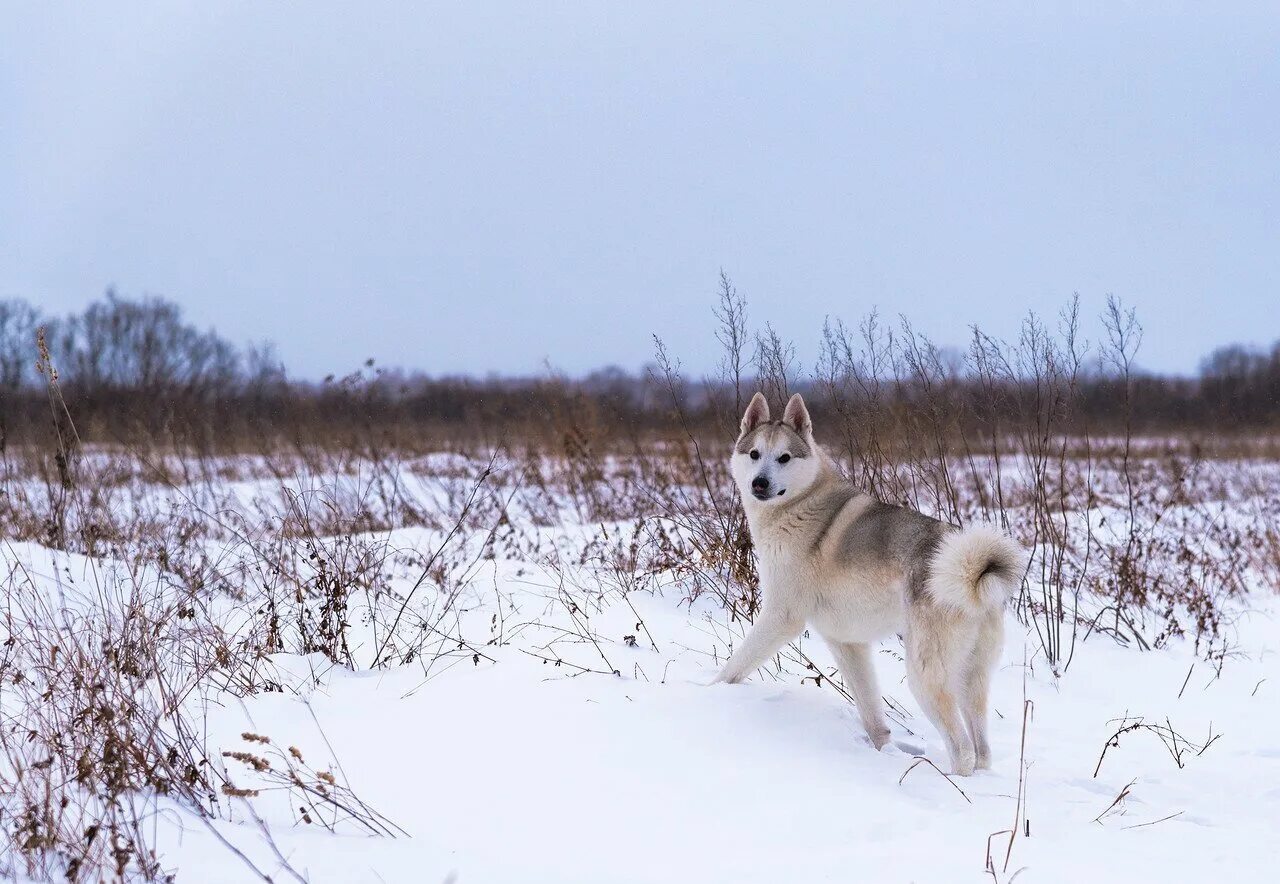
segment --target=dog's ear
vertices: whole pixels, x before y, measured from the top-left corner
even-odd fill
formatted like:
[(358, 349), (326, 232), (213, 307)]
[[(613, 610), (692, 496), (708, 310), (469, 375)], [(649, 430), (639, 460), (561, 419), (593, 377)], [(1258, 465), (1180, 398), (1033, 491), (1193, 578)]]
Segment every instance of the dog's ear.
[(770, 420), (770, 410), (767, 400), (760, 392), (756, 392), (748, 406), (741, 420), (741, 434), (745, 435), (761, 424)]
[(807, 436), (811, 434), (812, 430), (811, 418), (801, 395), (797, 392), (789, 400), (784, 411), (783, 422), (788, 425), (801, 436)]

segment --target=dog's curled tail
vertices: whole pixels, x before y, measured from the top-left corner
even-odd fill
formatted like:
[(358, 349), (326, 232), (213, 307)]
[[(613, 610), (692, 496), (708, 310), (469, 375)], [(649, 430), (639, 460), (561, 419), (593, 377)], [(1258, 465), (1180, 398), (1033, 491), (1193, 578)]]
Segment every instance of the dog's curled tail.
[(1027, 558), (1023, 549), (999, 530), (984, 524), (976, 524), (948, 534), (943, 538), (932, 560), (926, 590), (935, 602), (945, 607), (961, 610), (1000, 608), (1010, 596), (1016, 594), (1027, 565)]

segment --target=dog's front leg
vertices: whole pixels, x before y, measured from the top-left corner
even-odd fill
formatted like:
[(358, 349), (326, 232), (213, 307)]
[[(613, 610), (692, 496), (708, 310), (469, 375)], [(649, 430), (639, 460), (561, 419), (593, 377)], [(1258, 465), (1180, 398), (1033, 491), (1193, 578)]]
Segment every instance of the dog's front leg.
[(771, 609), (766, 607), (717, 677), (715, 682), (738, 683), (754, 671), (786, 643), (798, 636), (804, 627), (804, 618), (782, 608)]
[(862, 643), (845, 643), (827, 639), (828, 644), (838, 664), (847, 688), (853, 696), (865, 730), (874, 747), (879, 751), (890, 739), (890, 730), (886, 723), (883, 711), (883, 700), (879, 689), (869, 644)]

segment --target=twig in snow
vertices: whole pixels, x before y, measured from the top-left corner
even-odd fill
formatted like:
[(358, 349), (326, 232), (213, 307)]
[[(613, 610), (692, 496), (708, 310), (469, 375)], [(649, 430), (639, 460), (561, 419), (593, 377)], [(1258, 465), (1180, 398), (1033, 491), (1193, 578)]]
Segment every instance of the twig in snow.
[(1133, 829), (1147, 826), (1151, 826), (1180, 816), (1185, 811), (1179, 811), (1177, 812), (1156, 820), (1123, 827), (1126, 829)]
[(915, 759), (904, 772), (899, 781), (900, 786), (907, 776), (918, 766), (922, 763), (926, 763), (931, 767), (959, 793), (969, 804), (974, 803), (967, 795), (953, 780), (951, 776), (945, 773), (933, 762), (924, 756)]

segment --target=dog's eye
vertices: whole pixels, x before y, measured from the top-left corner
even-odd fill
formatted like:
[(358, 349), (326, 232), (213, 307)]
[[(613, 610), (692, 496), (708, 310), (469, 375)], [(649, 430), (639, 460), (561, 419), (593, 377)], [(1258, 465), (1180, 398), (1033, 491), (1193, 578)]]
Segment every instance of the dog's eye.
[(777, 459), (780, 464), (785, 464), (791, 459), (791, 455), (784, 453)]
[(751, 450), (749, 455), (752, 460), (758, 460), (760, 456), (759, 450)]

